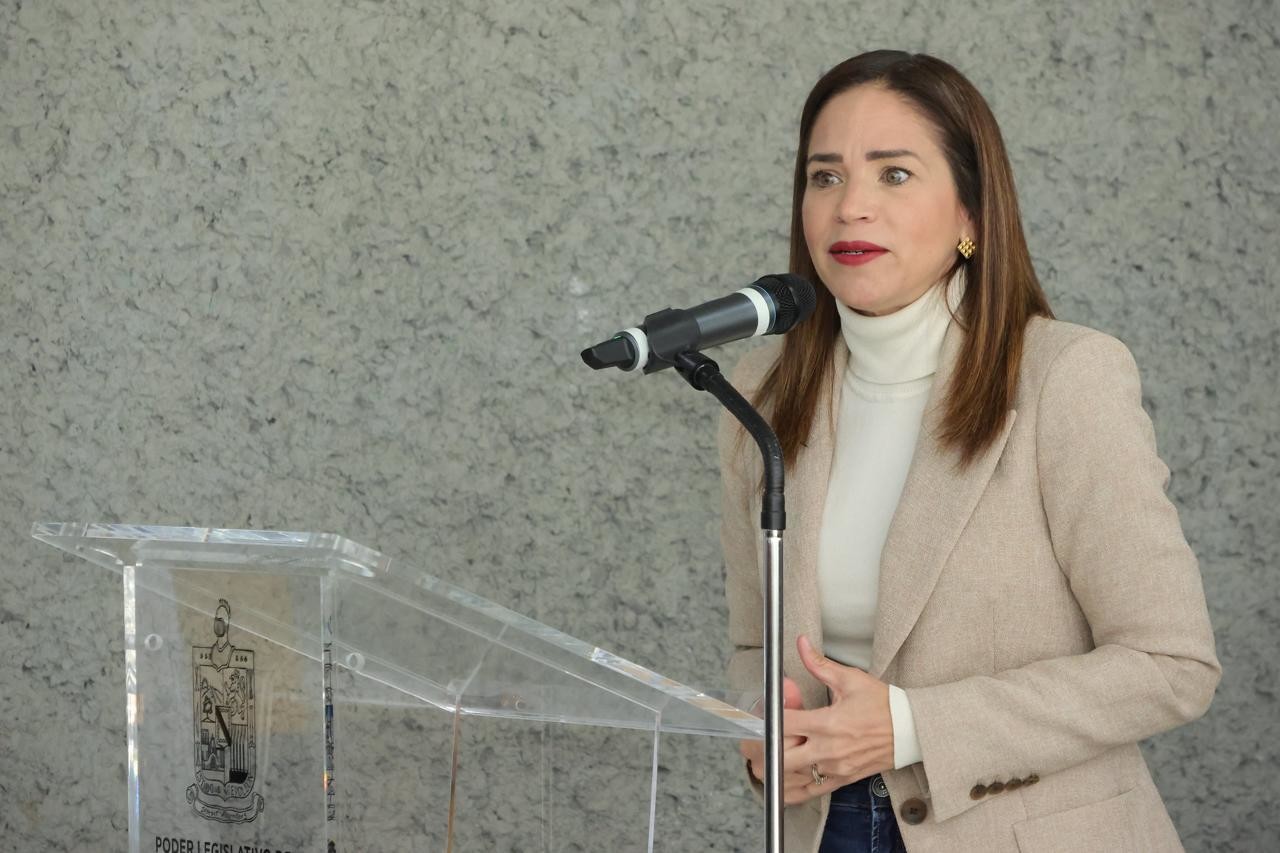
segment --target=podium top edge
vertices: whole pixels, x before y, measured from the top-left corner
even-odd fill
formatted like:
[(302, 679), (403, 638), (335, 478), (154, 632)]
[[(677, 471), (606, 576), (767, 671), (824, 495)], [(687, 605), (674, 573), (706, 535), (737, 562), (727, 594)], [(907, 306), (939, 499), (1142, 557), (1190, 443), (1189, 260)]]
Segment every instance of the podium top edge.
[(45, 542), (76, 540), (110, 540), (120, 542), (148, 542), (182, 544), (216, 544), (332, 551), (370, 565), (384, 564), (388, 559), (382, 553), (338, 534), (323, 532), (266, 530), (94, 522), (35, 522), (30, 531), (32, 537)]

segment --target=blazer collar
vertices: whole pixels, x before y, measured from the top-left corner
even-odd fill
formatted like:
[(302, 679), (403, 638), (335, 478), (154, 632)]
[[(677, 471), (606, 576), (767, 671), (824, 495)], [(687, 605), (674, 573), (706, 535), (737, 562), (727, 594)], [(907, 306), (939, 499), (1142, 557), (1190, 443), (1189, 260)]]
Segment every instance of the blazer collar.
[[(881, 679), (918, 619), (953, 548), (992, 475), (1005, 446), (1017, 412), (1010, 409), (994, 441), (961, 470), (958, 453), (943, 447), (937, 439), (944, 413), (945, 392), (956, 368), (965, 330), (952, 321), (943, 339), (937, 373), (926, 404), (922, 425), (899, 504), (892, 519), (881, 557), (876, 621), (870, 674)], [(842, 378), (848, 355), (846, 347), (836, 346), (832, 382), (808, 440), (798, 457), (789, 481), (797, 485), (794, 495), (788, 494), (788, 515), (798, 546), (788, 550), (786, 569), (788, 588), (785, 598), (794, 602), (786, 616), (793, 621), (786, 634), (805, 633), (821, 648), (821, 621), (817, 575), (817, 546), (834, 449), (834, 414), (839, 411)]]

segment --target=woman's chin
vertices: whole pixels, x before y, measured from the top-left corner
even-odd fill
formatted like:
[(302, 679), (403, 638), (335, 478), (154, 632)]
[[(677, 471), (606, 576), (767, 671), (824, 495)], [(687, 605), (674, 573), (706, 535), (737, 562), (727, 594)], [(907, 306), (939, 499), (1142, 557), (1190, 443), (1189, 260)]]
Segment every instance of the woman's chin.
[(840, 303), (858, 313), (869, 316), (876, 316), (887, 311), (886, 307), (887, 302), (882, 293), (870, 293), (862, 288), (851, 288), (846, 286), (837, 288), (828, 287), (834, 298)]

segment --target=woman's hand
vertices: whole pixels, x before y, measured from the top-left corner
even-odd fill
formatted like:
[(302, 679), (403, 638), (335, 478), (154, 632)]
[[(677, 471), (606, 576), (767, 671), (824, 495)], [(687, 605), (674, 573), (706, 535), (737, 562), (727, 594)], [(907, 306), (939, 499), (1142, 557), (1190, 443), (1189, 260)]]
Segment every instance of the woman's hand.
[[(747, 761), (749, 772), (757, 781), (764, 782), (765, 771), (764, 740), (742, 740), (740, 744), (740, 752)], [(798, 685), (788, 677), (783, 678), (783, 709), (803, 710), (803, 701)], [(800, 744), (800, 738), (787, 736), (783, 740), (783, 749)], [(763, 717), (763, 705), (764, 701), (763, 697), (753, 706), (752, 713)]]
[[(784, 711), (783, 725), (787, 743), (783, 757), (786, 804), (791, 805), (828, 793), (846, 784), (894, 767), (894, 744), (888, 685), (858, 668), (841, 665), (818, 654), (803, 635), (797, 640), (800, 657), (811, 674), (829, 688), (833, 700), (829, 706), (813, 710), (796, 709)], [(816, 773), (825, 777), (821, 785), (813, 781)]]

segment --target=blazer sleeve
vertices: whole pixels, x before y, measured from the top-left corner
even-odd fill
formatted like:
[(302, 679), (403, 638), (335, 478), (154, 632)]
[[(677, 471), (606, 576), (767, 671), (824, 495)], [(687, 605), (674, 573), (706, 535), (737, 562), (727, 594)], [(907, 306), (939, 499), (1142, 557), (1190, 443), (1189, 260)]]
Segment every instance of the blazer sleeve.
[(1208, 709), (1221, 675), (1197, 562), (1183, 535), (1176, 510), (1166, 495), (1170, 471), (1157, 455), (1153, 426), (1142, 407), (1139, 375), (1131, 352), (1117, 339), (1095, 332), (1070, 341), (1052, 360), (1041, 387), (1036, 426), (1036, 460), (1045, 515), (1054, 553), (1091, 628), (1094, 648), (1086, 653), (1042, 660), (1010, 670), (922, 688), (907, 688), (936, 819), (942, 821), (978, 804), (968, 794), (973, 785), (1035, 774), (1042, 776), (1076, 765), (1119, 745), (1133, 743), (1198, 718)]

